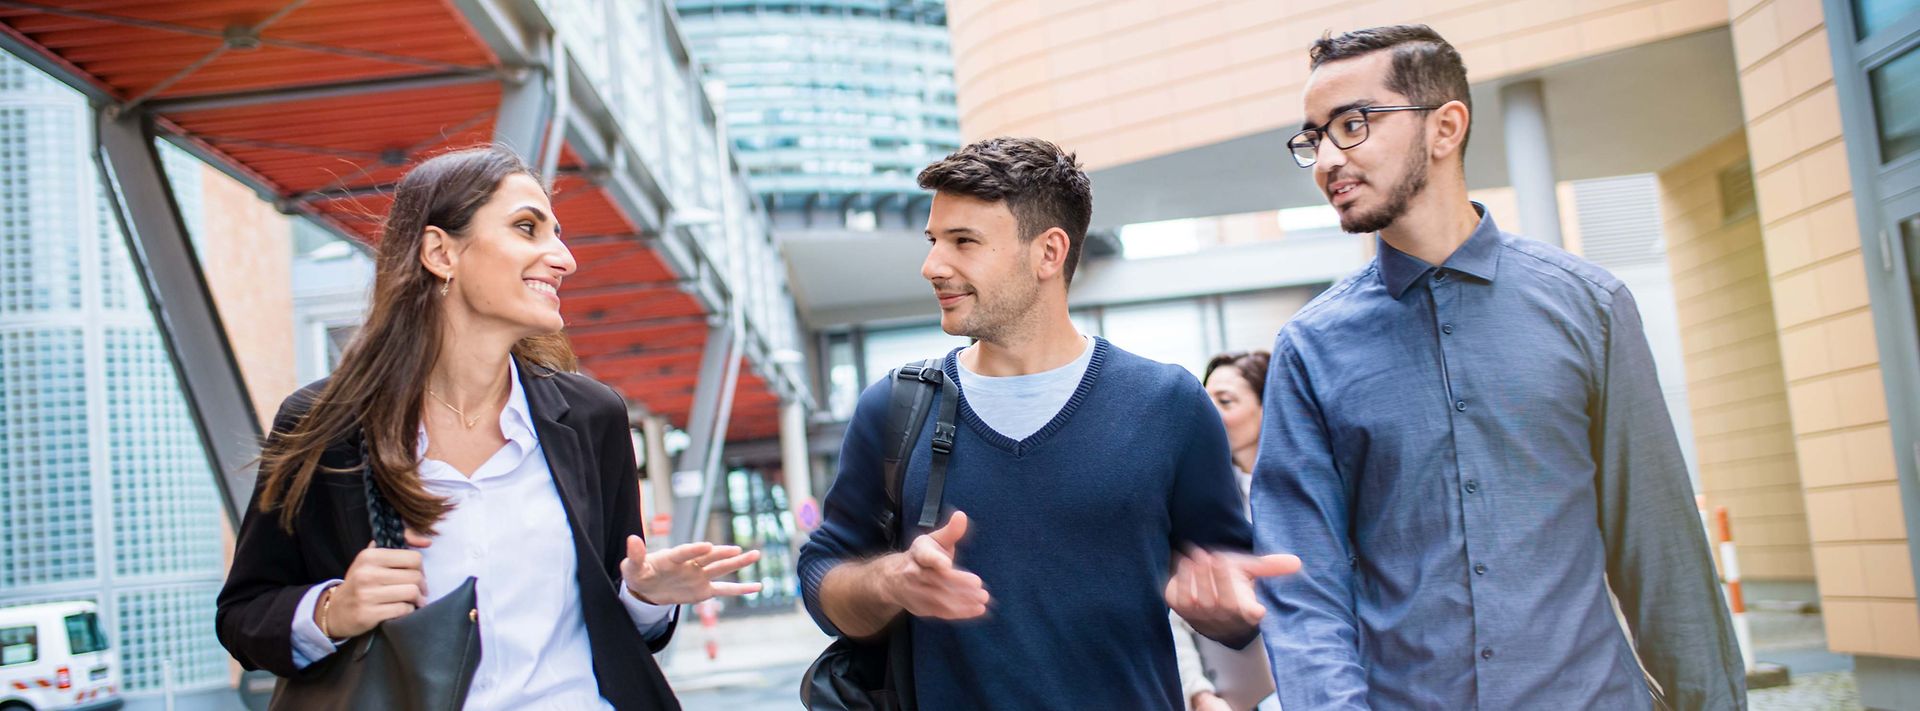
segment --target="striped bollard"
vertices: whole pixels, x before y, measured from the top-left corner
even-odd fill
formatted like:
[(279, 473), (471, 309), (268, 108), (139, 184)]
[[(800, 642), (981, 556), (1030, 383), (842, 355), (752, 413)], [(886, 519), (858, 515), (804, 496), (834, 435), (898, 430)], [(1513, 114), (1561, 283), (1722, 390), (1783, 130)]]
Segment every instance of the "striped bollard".
[(718, 601), (714, 599), (709, 599), (695, 605), (695, 609), (698, 615), (703, 632), (706, 637), (705, 650), (709, 660), (717, 660), (718, 644), (716, 632), (717, 621)]
[(1754, 661), (1749, 620), (1747, 618), (1741, 587), (1738, 563), (1732, 536), (1728, 511), (1725, 506), (1717, 506), (1714, 511), (1715, 531), (1720, 560), (1722, 578), (1744, 668), (1749, 672), (1754, 671)]

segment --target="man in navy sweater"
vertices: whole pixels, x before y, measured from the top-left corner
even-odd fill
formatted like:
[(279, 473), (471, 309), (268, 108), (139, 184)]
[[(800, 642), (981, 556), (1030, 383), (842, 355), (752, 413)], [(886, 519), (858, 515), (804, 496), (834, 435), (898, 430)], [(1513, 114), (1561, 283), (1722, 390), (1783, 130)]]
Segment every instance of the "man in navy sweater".
[[(995, 138), (968, 146), (921, 172), (920, 185), (935, 192), (926, 234), (931, 248), (921, 270), (939, 301), (943, 331), (977, 340), (945, 357), (943, 369), (958, 385), (958, 432), (945, 479), (943, 508), (953, 514), (941, 528), (918, 536), (911, 515), (897, 523), (909, 550), (891, 553), (875, 521), (889, 506), (882, 479), (883, 435), (892, 382), (880, 381), (863, 393), (845, 436), (837, 479), (826, 497), (823, 524), (800, 552), (805, 607), (827, 633), (865, 639), (879, 634), (902, 612), (909, 614), (916, 698), (921, 709), (1171, 709), (1183, 707), (1166, 611), (1170, 606), (1204, 635), (1238, 647), (1252, 641), (1265, 611), (1254, 598), (1251, 579), (1297, 571), (1300, 561), (1291, 555), (1253, 556), (1222, 424), (1198, 382), (1185, 369), (1148, 360), (1079, 333), (1068, 317), (1067, 292), (1091, 215), (1090, 183), (1072, 155), (1043, 140)], [(903, 480), (904, 511), (920, 511), (926, 493), (934, 418), (928, 417)]]

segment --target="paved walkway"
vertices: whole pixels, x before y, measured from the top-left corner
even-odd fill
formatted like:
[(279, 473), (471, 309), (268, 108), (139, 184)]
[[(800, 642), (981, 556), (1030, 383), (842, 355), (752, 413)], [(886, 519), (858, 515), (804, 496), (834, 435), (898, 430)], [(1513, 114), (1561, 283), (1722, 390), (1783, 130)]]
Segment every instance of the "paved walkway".
[[(810, 617), (797, 607), (790, 612), (766, 613), (721, 620), (713, 629), (702, 628), (694, 615), (684, 618), (666, 652), (659, 657), (666, 675), (677, 692), (684, 695), (690, 692), (728, 687), (755, 687), (774, 685), (786, 688), (792, 703), (779, 708), (791, 708), (798, 705), (797, 686), (800, 673), (832, 641), (816, 627)], [(707, 656), (706, 644), (710, 639), (717, 644), (713, 658)]]
[(1809, 674), (1794, 674), (1791, 686), (1759, 690), (1749, 693), (1749, 711), (1859, 711), (1861, 707), (1851, 672), (1840, 671)]

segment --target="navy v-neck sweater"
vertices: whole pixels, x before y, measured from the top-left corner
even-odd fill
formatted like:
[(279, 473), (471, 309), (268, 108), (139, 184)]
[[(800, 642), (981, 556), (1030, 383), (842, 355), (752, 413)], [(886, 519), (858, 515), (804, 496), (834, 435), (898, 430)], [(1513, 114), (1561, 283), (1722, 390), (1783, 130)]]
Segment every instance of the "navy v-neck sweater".
[[(915, 619), (911, 623), (918, 703), (923, 710), (1183, 708), (1163, 591), (1173, 550), (1188, 544), (1243, 552), (1252, 546), (1221, 420), (1197, 381), (1186, 370), (1127, 353), (1099, 338), (1086, 373), (1063, 409), (1036, 433), (1016, 442), (992, 430), (968, 406), (961, 382), (958, 433), (946, 480), (942, 522), (955, 509), (968, 513), (971, 531), (958, 545), (956, 564), (979, 575), (992, 598), (986, 617), (962, 622)], [(826, 633), (839, 634), (818, 604), (819, 581), (834, 565), (887, 553), (876, 519), (887, 506), (881, 471), (884, 420), (893, 384), (883, 379), (863, 392), (843, 441), (838, 476), (826, 496), (823, 523), (801, 550), (799, 564), (806, 607)], [(902, 540), (909, 540), (926, 491), (934, 417), (929, 416), (907, 470)], [(948, 378), (957, 378), (957, 349), (943, 361)]]

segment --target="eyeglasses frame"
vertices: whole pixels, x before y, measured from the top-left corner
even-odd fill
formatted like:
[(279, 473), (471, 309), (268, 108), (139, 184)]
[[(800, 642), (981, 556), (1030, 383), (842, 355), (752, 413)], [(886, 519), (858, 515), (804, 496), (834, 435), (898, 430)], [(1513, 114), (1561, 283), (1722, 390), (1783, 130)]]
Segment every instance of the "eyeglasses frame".
[(1327, 130), (1332, 124), (1347, 113), (1359, 112), (1368, 125), (1366, 135), (1349, 145), (1341, 145), (1337, 140), (1333, 140), (1334, 146), (1343, 151), (1352, 149), (1364, 143), (1371, 135), (1371, 114), (1406, 111), (1430, 111), (1438, 109), (1443, 105), (1424, 106), (1410, 105), (1394, 105), (1390, 106), (1362, 106), (1341, 111), (1319, 126), (1305, 128), (1292, 136), (1287, 142), (1287, 146), (1297, 165), (1302, 169), (1310, 168), (1317, 163), (1318, 139), (1312, 143), (1316, 159), (1302, 164), (1299, 154), (1293, 151), (1295, 143), (1303, 136), (1309, 133), (1315, 133), (1324, 139), (1332, 140)]

